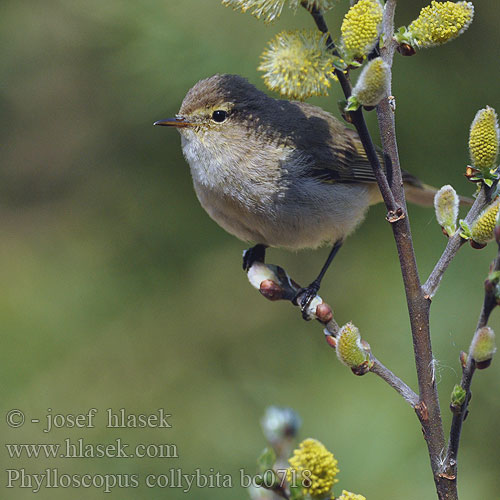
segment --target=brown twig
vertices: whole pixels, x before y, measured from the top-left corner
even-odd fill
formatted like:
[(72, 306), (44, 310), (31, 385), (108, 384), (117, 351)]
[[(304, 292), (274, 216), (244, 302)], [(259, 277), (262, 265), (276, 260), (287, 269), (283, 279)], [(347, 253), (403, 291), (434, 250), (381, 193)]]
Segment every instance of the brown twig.
[[(477, 367), (476, 363), (469, 352), (467, 360), (462, 369), (462, 379), (460, 384), (466, 395), (463, 404), (458, 407), (452, 408), (453, 412), (452, 425), (451, 423), (448, 447), (445, 459), (442, 468), (441, 474), (451, 481), (456, 482), (457, 472), (457, 460), (462, 427), (468, 412), (468, 407), (471, 397), (471, 385), (473, 376)], [(492, 311), (498, 305), (494, 293), (494, 287), (498, 281), (496, 278), (493, 284), (489, 278), (485, 282), (485, 291), (483, 304), (476, 329), (476, 331), (486, 326)], [(495, 272), (500, 271), (500, 230), (498, 226), (495, 231), (498, 248), (497, 255), (490, 268), (490, 272)]]
[(394, 389), (395, 389), (414, 409), (419, 402), (419, 397), (413, 390), (391, 371), (381, 363), (378, 359), (370, 355), (370, 359), (373, 363), (369, 371), (380, 377)]
[[(421, 286), (412, 240), (409, 220), (407, 212), (402, 176), (396, 138), (394, 111), (387, 100), (383, 100), (377, 107), (377, 114), (384, 153), (389, 156), (393, 167), (392, 188), (396, 201), (403, 210), (406, 216), (392, 225), (393, 232), (397, 247), (402, 273), (410, 319), (420, 398), (420, 402), (416, 407), (416, 413), (420, 420), (428, 450), (437, 492), (439, 498), (456, 498), (456, 492), (450, 491), (439, 477), (440, 456), (444, 447), (444, 436), (438, 395), (433, 372), (434, 361), (431, 342), (429, 317), (430, 301)], [(394, 31), (394, 17), (396, 0), (388, 0), (384, 11), (383, 26), (384, 45), (381, 50), (381, 56), (391, 69), (395, 46), (392, 42)]]
[[(283, 268), (274, 265), (257, 262), (252, 265), (248, 272), (248, 277), (253, 286), (259, 289), (260, 293), (266, 298), (271, 301), (284, 300), (291, 302), (294, 306), (299, 302), (293, 300), (297, 293), (302, 287), (292, 279), (289, 276)], [(381, 363), (377, 358), (370, 354), (371, 368), (368, 370), (378, 376), (393, 388), (414, 408), (415, 408), (419, 401), (418, 395), (403, 381), (390, 370)], [(333, 347), (335, 347), (335, 338), (340, 328), (334, 317), (331, 307), (317, 297), (317, 305), (313, 305), (314, 311), (311, 311), (311, 315), (323, 325), (327, 342)]]
[[(423, 287), (424, 293), (432, 298), (435, 294), (439, 286), (443, 276), (449, 265), (459, 250), (466, 240), (460, 236), (460, 229), (449, 240), (446, 247)], [(491, 200), (491, 193), (492, 189), (487, 189), (483, 186), (477, 196), (473, 205), (465, 218), (465, 222), (470, 226), (472, 223)]]

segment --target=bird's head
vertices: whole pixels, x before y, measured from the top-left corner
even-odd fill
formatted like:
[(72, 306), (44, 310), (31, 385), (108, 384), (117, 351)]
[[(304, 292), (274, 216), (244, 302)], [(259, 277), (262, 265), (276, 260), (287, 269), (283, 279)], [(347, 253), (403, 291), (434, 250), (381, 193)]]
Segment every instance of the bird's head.
[(157, 121), (155, 125), (176, 127), (183, 136), (187, 139), (215, 134), (219, 136), (232, 136), (231, 131), (239, 130), (259, 115), (259, 111), (269, 99), (266, 95), (239, 75), (219, 74), (200, 81), (190, 89), (184, 99), (179, 112), (175, 117)]

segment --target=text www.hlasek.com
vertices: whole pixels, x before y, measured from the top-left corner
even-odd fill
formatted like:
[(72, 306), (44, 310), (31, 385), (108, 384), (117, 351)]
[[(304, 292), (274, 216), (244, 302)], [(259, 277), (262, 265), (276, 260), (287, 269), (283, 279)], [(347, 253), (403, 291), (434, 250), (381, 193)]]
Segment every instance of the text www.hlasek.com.
[(131, 448), (128, 443), (124, 443), (120, 438), (111, 443), (105, 444), (101, 443), (97, 444), (89, 443), (82, 438), (74, 440), (67, 438), (62, 445), (59, 443), (36, 444), (18, 443), (13, 443), (5, 445), (10, 458), (116, 458), (179, 458), (176, 445), (171, 443), (167, 444), (145, 444), (141, 443)]

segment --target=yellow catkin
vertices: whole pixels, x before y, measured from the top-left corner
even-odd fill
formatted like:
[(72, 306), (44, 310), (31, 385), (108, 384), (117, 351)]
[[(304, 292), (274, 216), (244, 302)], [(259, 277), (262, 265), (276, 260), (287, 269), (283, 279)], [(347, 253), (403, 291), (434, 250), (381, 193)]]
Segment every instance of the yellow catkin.
[(478, 111), (471, 125), (469, 141), (469, 149), (472, 163), (476, 168), (483, 169), (496, 167), (495, 163), (497, 159), (499, 150), (499, 131), (497, 115), (493, 108), (487, 106), (486, 108)]
[(443, 44), (457, 37), (465, 31), (469, 26), (473, 19), (474, 13), (474, 5), (470, 2), (453, 2), (449, 1), (443, 2), (438, 2), (434, 0), (430, 4), (422, 9), (418, 18), (409, 25), (407, 30), (408, 34), (415, 45), (419, 48), (425, 48)]
[(301, 442), (298, 449), (294, 450), (293, 455), (289, 460), (290, 467), (287, 471), (287, 478), (289, 482), (304, 484), (303, 493), (312, 497), (324, 497), (329, 494), (333, 486), (339, 480), (335, 478), (339, 470), (337, 467), (338, 462), (332, 453), (328, 451), (320, 441), (309, 438)]
[(294, 31), (296, 32), (281, 32), (270, 42), (268, 47), (261, 56), (261, 63), (257, 69), (264, 72), (263, 78), (266, 86), (270, 89), (290, 98), (303, 100), (313, 95), (328, 95), (327, 91), (331, 84), (333, 65), (333, 57), (327, 50), (325, 36), (318, 32)]
[(344, 490), (343, 490), (341, 496), (336, 499), (339, 500), (366, 500), (366, 499), (363, 495), (357, 494)]
[(499, 212), (500, 199), (498, 199), (483, 211), (471, 226), (471, 236), (472, 240), (480, 244), (485, 244), (494, 238), (494, 230), (498, 220)]
[[(222, 4), (245, 13), (248, 11), (257, 18), (262, 20), (267, 23), (275, 21), (281, 14), (287, 0), (222, 0)], [(305, 0), (305, 7), (309, 9), (315, 7), (321, 11), (325, 11), (331, 8), (336, 0)], [(301, 6), (301, 0), (289, 0), (289, 7), (294, 10)]]
[(346, 14), (342, 23), (341, 30), (342, 39), (341, 46), (347, 58), (362, 58), (372, 50), (376, 43), (380, 33), (383, 11), (381, 4), (376, 0), (359, 0)]

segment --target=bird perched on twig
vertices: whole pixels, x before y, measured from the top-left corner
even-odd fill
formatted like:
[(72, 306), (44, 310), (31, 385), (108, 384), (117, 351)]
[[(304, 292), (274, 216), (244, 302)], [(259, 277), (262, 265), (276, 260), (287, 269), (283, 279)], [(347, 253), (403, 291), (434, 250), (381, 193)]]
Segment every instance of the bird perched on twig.
[[(188, 92), (176, 117), (158, 121), (154, 124), (176, 127), (181, 135), (183, 153), (190, 166), (195, 190), (201, 204), (210, 216), (227, 231), (242, 240), (255, 243), (244, 255), (243, 267), (248, 270), (254, 261), (264, 261), (266, 247), (281, 247), (291, 249), (314, 248), (327, 243), (333, 244), (332, 250), (318, 277), (299, 294), (303, 312), (318, 290), (323, 276), (343, 241), (363, 219), (369, 206), (381, 201), (381, 196), (371, 167), (357, 133), (320, 108), (309, 104), (275, 99), (260, 91), (245, 79), (236, 75), (218, 74), (198, 82)], [(432, 206), (435, 190), (423, 184), (415, 177), (403, 172), (408, 200)]]

